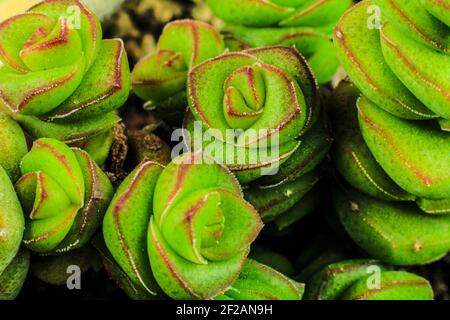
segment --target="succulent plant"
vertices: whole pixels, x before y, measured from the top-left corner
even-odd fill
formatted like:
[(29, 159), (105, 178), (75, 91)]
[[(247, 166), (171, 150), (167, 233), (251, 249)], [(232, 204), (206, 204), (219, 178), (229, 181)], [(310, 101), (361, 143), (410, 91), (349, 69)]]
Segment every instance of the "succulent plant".
[(88, 242), (93, 234), (100, 225), (104, 214), (113, 194), (113, 188), (108, 178), (86, 152), (79, 149), (72, 149), (63, 143), (54, 139), (42, 138), (34, 142), (31, 150), (22, 160), (20, 165), (22, 176), (16, 183), (16, 190), (26, 215), (26, 225), (23, 242), (30, 250), (39, 253), (61, 253), (80, 248)]
[[(274, 221), (281, 230), (291, 225), (312, 210), (317, 203), (315, 195), (306, 196), (320, 178), (320, 170), (315, 170), (327, 153), (331, 143), (320, 113), (320, 100), (315, 79), (306, 62), (295, 48), (281, 46), (252, 49), (240, 52), (228, 53), (208, 60), (193, 68), (189, 74), (188, 85), (188, 94), (190, 111), (186, 115), (184, 126), (189, 134), (185, 138), (186, 142), (192, 149), (201, 148), (208, 150), (211, 156), (224, 162), (236, 175), (240, 182), (245, 183), (253, 182), (245, 191), (246, 197), (256, 208), (266, 223)], [(200, 131), (204, 139), (198, 136)]]
[(305, 294), (305, 299), (324, 300), (433, 300), (433, 292), (431, 286), (427, 280), (417, 275), (401, 271), (392, 271), (378, 261), (374, 260), (348, 260), (331, 264), (324, 268), (314, 276), (308, 285)]
[[(165, 168), (154, 162), (144, 162), (122, 183), (113, 199), (104, 220), (103, 231), (106, 244), (116, 262), (137, 290), (145, 291), (156, 297), (161, 296), (160, 290), (173, 299), (211, 299), (225, 293), (236, 280), (244, 267), (244, 272), (255, 273), (254, 278), (270, 279), (270, 273), (273, 272), (274, 282), (279, 281), (285, 285), (287, 290), (297, 290), (297, 285), (274, 271), (269, 271), (267, 275), (258, 264), (246, 261), (250, 246), (262, 228), (260, 217), (252, 206), (244, 200), (239, 184), (230, 171), (219, 164), (195, 164), (196, 157), (202, 156), (200, 152), (186, 154), (175, 159)], [(237, 282), (237, 286), (245, 288), (248, 277)], [(280, 286), (280, 291), (273, 294), (283, 295), (284, 291)], [(264, 280), (260, 285), (264, 287)]]
[(58, 139), (67, 142), (76, 142), (110, 129), (119, 119), (114, 111), (126, 101), (131, 86), (130, 75), (126, 53), (122, 41), (118, 39), (110, 40), (102, 40), (102, 32), (100, 24), (95, 15), (79, 0), (46, 0), (35, 5), (24, 14), (11, 17), (0, 24), (0, 60), (4, 65), (0, 70), (0, 110), (9, 114), (22, 125), (33, 138), (45, 137)]
[(352, 4), (352, 0), (289, 0), (285, 1), (275, 0), (206, 0), (215, 15), (222, 19), (228, 24), (222, 29), (226, 36), (228, 45), (233, 49), (239, 50), (243, 48), (280, 45), (294, 46), (306, 57), (320, 84), (330, 81), (338, 67), (338, 63), (331, 39), (331, 30), (343, 12)]
[(187, 76), (190, 69), (207, 59), (214, 57), (224, 52), (225, 48), (223, 40), (217, 31), (209, 24), (193, 20), (177, 20), (166, 25), (157, 43), (157, 51), (151, 53), (139, 61), (134, 68), (132, 74), (133, 90), (139, 97), (150, 103), (149, 107), (156, 110), (160, 116), (171, 121), (181, 120), (186, 106), (186, 90)]
[[(21, 14), (0, 23), (0, 300), (17, 298), (24, 286), (27, 292), (36, 280), (41, 285), (61, 286), (68, 283), (68, 266), (77, 265), (91, 287), (103, 266), (113, 281), (133, 299), (296, 300), (426, 300), (442, 297), (442, 280), (450, 245), (450, 28), (448, 0), (364, 0), (350, 8), (352, 0), (168, 0), (128, 1), (113, 19), (132, 27), (119, 34), (111, 27), (105, 34), (126, 37), (127, 45), (121, 39), (103, 40), (103, 30), (95, 14), (114, 7), (97, 0), (43, 0)], [(334, 76), (339, 61), (351, 78), (319, 88)], [(130, 71), (125, 47), (132, 51), (132, 63), (146, 51), (141, 48), (156, 48)], [(120, 115), (117, 110), (127, 101), (131, 86), (137, 96), (146, 102), (142, 111), (134, 95)], [(190, 15), (202, 20), (175, 20), (162, 28), (161, 23)], [(104, 284), (100, 276), (102, 291), (119, 289)], [(173, 132), (169, 143), (171, 127), (182, 128)], [(25, 284), (28, 274), (35, 279)], [(440, 260), (435, 266), (421, 266)]]
[[(230, 159), (227, 164), (230, 169), (235, 172), (240, 182), (250, 182), (260, 177), (263, 169), (287, 160), (299, 148), (301, 136), (317, 121), (320, 104), (315, 80), (306, 62), (294, 48), (286, 47), (269, 47), (249, 50), (238, 53), (227, 53), (204, 62), (190, 70), (188, 82), (188, 97), (190, 110), (187, 114), (184, 125), (192, 138), (186, 143), (205, 148), (219, 145), (216, 153), (212, 150), (212, 156), (216, 156), (220, 159)], [(196, 122), (205, 131), (209, 130), (215, 139), (209, 145), (207, 141), (195, 141), (195, 126)], [(231, 137), (226, 130), (241, 130)], [(237, 157), (243, 154), (247, 155), (243, 160)], [(260, 151), (266, 146), (267, 155)], [(224, 154), (220, 153), (220, 145), (222, 145)], [(253, 163), (245, 163), (254, 159)]]
[[(427, 1), (372, 1), (366, 0), (356, 5), (345, 13), (335, 28), (334, 36), (339, 58), (357, 88), (345, 82), (337, 89), (329, 103), (337, 142), (333, 151), (334, 162), (340, 174), (352, 186), (370, 197), (348, 189), (335, 192), (335, 203), (342, 222), (352, 238), (374, 257), (392, 264), (403, 265), (428, 263), (440, 258), (450, 250), (449, 220), (450, 206), (450, 135), (439, 127), (435, 119), (445, 119), (440, 122), (445, 123), (449, 117), (450, 104), (448, 82), (450, 63), (448, 35), (450, 30), (444, 20), (440, 21), (440, 13), (448, 12), (444, 5), (439, 10)], [(380, 7), (382, 16), (370, 16), (370, 9), (374, 4)], [(371, 24), (374, 18), (378, 19), (379, 29)]]

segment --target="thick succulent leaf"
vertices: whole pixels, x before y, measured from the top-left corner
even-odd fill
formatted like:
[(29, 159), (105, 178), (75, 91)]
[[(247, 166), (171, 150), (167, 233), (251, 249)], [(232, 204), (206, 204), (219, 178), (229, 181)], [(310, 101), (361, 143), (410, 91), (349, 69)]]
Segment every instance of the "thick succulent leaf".
[(283, 4), (277, 4), (276, 1), (258, 0), (207, 0), (208, 4), (216, 16), (228, 22), (259, 27), (274, 25), (276, 25), (279, 21), (288, 17), (295, 11), (294, 4), (283, 6)]
[(382, 272), (380, 276), (380, 287), (375, 289), (369, 289), (367, 286), (368, 277), (363, 278), (354, 283), (343, 295), (341, 298), (344, 300), (423, 300), (433, 300), (434, 294), (430, 283), (425, 279), (414, 274), (400, 271), (390, 271), (386, 272)]
[(268, 222), (272, 221), (287, 210), (294, 206), (299, 201), (310, 191), (319, 180), (320, 176), (320, 170), (315, 170), (295, 180), (284, 183), (278, 186), (270, 187), (256, 187), (245, 190), (245, 197), (256, 209), (261, 216), (264, 222)]
[(450, 215), (433, 216), (424, 213), (413, 204), (394, 203), (377, 200), (353, 191), (336, 190), (333, 194), (335, 206), (341, 222), (352, 239), (367, 252), (374, 257), (392, 265), (407, 265), (426, 264), (438, 260), (450, 250)]
[(58, 212), (58, 215), (45, 219), (28, 221), (26, 225), (23, 242), (27, 248), (38, 253), (47, 253), (53, 251), (63, 240), (67, 235), (79, 210), (78, 206), (72, 206)]
[(11, 112), (18, 112), (27, 115), (39, 115), (48, 112), (66, 100), (75, 90), (81, 82), (84, 74), (85, 68), (84, 56), (81, 56), (76, 63), (69, 65), (46, 70), (42, 70), (28, 73), (18, 73), (6, 67), (0, 67), (0, 100)]
[(134, 284), (142, 288), (152, 295), (156, 295), (157, 289), (150, 267), (146, 248), (147, 238), (147, 232), (152, 211), (153, 196), (158, 177), (161, 173), (163, 169), (160, 165), (152, 162), (146, 162), (137, 167), (123, 182), (118, 189), (105, 215), (103, 223), (103, 233), (106, 245), (116, 261)]
[(382, 51), (387, 63), (400, 80), (408, 87), (411, 92), (431, 110), (443, 118), (450, 119), (450, 84), (448, 80), (450, 72), (450, 55), (429, 48), (411, 39), (402, 32), (389, 23), (385, 23), (381, 30), (381, 43)]
[(449, 28), (450, 26), (450, 5), (448, 1), (448, 0), (437, 1), (435, 0), (420, 0), (421, 3), (425, 8), (427, 10), (433, 15), (448, 26)]
[(351, 185), (359, 190), (380, 200), (395, 201), (414, 200), (414, 196), (408, 193), (398, 186), (386, 173), (376, 160), (367, 146), (362, 136), (358, 121), (358, 114), (356, 102), (360, 94), (358, 90), (350, 83), (346, 82), (342, 82), (333, 94), (328, 103), (328, 107), (333, 125), (333, 130), (336, 140), (332, 153), (333, 160), (336, 167), (339, 172)]
[(331, 138), (326, 130), (323, 119), (320, 119), (305, 135), (300, 138), (300, 145), (285, 162), (281, 165), (277, 174), (264, 176), (259, 179), (258, 183), (265, 186), (268, 186), (280, 184), (286, 181), (290, 181), (304, 175), (318, 166), (328, 153), (332, 143), (332, 139)]
[(209, 58), (214, 57), (224, 52), (225, 49), (223, 41), (218, 32), (210, 25), (199, 21), (189, 20), (178, 20), (166, 26), (158, 41), (157, 48), (160, 50), (168, 50), (180, 53), (183, 58), (185, 66), (190, 68)]
[(442, 130), (445, 131), (450, 132), (450, 119), (440, 119), (439, 121), (439, 125), (440, 125)]
[(11, 262), (18, 252), (22, 239), (25, 221), (21, 206), (16, 194), (13, 186), (5, 170), (0, 166), (0, 191), (0, 228), (2, 231), (0, 234), (0, 275)]
[[(189, 69), (205, 60), (216, 56), (224, 52), (225, 48), (225, 44), (220, 35), (211, 25), (195, 20), (177, 20), (166, 25), (157, 43), (157, 51), (143, 58), (135, 67), (132, 74), (132, 81), (134, 90), (138, 96), (146, 100), (159, 103), (185, 92), (187, 75)], [(185, 98), (181, 102), (176, 104), (176, 109), (181, 109), (185, 107)]]
[(52, 31), (47, 34), (41, 29), (37, 29), (43, 33), (41, 34), (37, 33), (34, 37), (26, 42), (23, 48), (20, 52), (20, 57), (30, 71), (46, 70), (76, 63), (83, 52), (80, 38), (76, 30), (70, 28), (68, 21), (62, 17), (56, 24)]
[(290, 279), (271, 268), (249, 258), (245, 263), (241, 272), (238, 278), (233, 284), (229, 290), (225, 292), (223, 296), (216, 297), (216, 299), (222, 299), (229, 298), (239, 300), (301, 300), (305, 286)]
[(25, 249), (21, 249), (17, 255), (3, 272), (0, 272), (0, 300), (14, 300), (19, 294), (26, 279), (28, 273), (30, 262), (30, 256), (29, 252)]
[(367, 24), (369, 19), (368, 8), (372, 5), (372, 1), (363, 1), (350, 8), (341, 18), (334, 31), (334, 41), (339, 60), (346, 71), (355, 84), (362, 92), (366, 96), (382, 108), (396, 116), (408, 119), (428, 119), (436, 117), (433, 113), (420, 102), (403, 84), (392, 71), (386, 62), (384, 58), (380, 43), (380, 33), (378, 29), (374, 28), (368, 28)]
[(171, 249), (162, 236), (153, 217), (151, 218), (148, 234), (148, 254), (153, 274), (158, 283), (170, 297), (177, 299), (211, 299), (227, 290), (238, 276), (248, 253), (248, 249), (238, 252), (230, 259), (214, 262), (208, 262), (208, 264), (196, 264), (184, 259)]
[(71, 200), (58, 183), (47, 174), (39, 171), (40, 172), (31, 172), (24, 175), (16, 182), (16, 190), (23, 208), (30, 219), (39, 220), (50, 218), (57, 216), (61, 211), (65, 211), (72, 206)]
[(9, 116), (7, 114), (0, 111), (0, 166), (6, 171), (13, 182), (14, 182), (20, 177), (20, 161), (27, 152), (27, 144), (24, 133), (18, 124)]
[(287, 18), (279, 22), (279, 26), (302, 26), (319, 27), (333, 25), (345, 11), (349, 7), (353, 4), (351, 0), (327, 0), (323, 1), (309, 0), (305, 1), (300, 1), (301, 5), (297, 7), (295, 11)]
[(114, 110), (123, 105), (127, 98), (130, 90), (131, 84), (128, 61), (123, 42), (120, 40), (103, 40), (100, 46), (100, 50), (94, 64), (86, 73), (80, 85), (73, 94), (58, 107), (52, 110), (42, 117), (51, 121), (58, 120), (65, 122), (79, 121), (86, 118), (96, 117), (107, 113)]
[(442, 131), (434, 129), (423, 124), (397, 118), (382, 110), (367, 99), (363, 97), (358, 100), (359, 121), (363, 137), (375, 159), (392, 179), (405, 190), (414, 195), (431, 199), (440, 199), (447, 198), (450, 194), (450, 135)]
[(57, 182), (75, 206), (84, 206), (84, 201), (85, 187), (83, 173), (76, 157), (72, 150), (63, 143), (53, 139), (44, 138), (35, 141), (31, 150), (22, 160), (21, 169), (23, 175), (33, 172), (43, 172)]
[(434, 200), (426, 199), (422, 198), (417, 200), (417, 203), (421, 210), (429, 214), (449, 214), (450, 212), (450, 199)]
[(97, 134), (92, 135), (85, 141), (81, 142), (80, 147), (87, 152), (96, 163), (97, 165), (101, 166), (105, 163), (108, 158), (110, 154), (111, 148), (116, 138), (115, 129), (111, 128), (112, 129), (107, 129)]
[(89, 137), (91, 137), (105, 130), (112, 128), (120, 119), (116, 113), (111, 112), (107, 114), (68, 123), (51, 122), (43, 121), (38, 118), (29, 116), (16, 115), (18, 122), (21, 123), (26, 130), (32, 137), (37, 138), (47, 137), (70, 143), (84, 140)]
[(145, 57), (139, 61), (133, 69), (132, 76), (133, 91), (141, 98), (147, 101), (162, 101), (168, 97), (175, 95), (181, 91), (185, 90), (188, 68), (183, 61), (183, 57), (180, 53), (169, 50), (160, 50), (156, 53)]
[(129, 276), (123, 270), (118, 264), (108, 249), (104, 241), (103, 236), (99, 234), (93, 240), (93, 245), (97, 250), (101, 257), (104, 266), (108, 274), (111, 278), (120, 288), (124, 290), (129, 297), (134, 300), (140, 300), (163, 299), (167, 297), (163, 293), (159, 288), (155, 287), (155, 291), (153, 294), (148, 292), (146, 289), (139, 284), (133, 282)]
[(107, 175), (101, 170), (88, 153), (79, 149), (73, 149), (83, 174), (85, 186), (85, 204), (76, 217), (68, 234), (64, 240), (58, 246), (55, 251), (58, 253), (65, 252), (83, 247), (90, 239), (94, 233), (100, 226), (103, 220), (104, 215), (113, 196), (113, 187)]
[(359, 280), (367, 276), (371, 266), (376, 266), (381, 271), (390, 270), (379, 261), (375, 260), (348, 260), (330, 264), (315, 274), (307, 284), (305, 292), (305, 300), (339, 300), (349, 287)]
[(450, 54), (450, 33), (447, 26), (429, 13), (419, 1), (399, 0), (395, 1), (389, 0), (373, 0), (374, 4), (380, 7), (384, 19), (386, 19), (402, 32), (403, 34), (431, 47), (431, 48), (441, 50)]
[(43, 14), (35, 13), (29, 13), (11, 17), (0, 24), (0, 61), (18, 72), (25, 72), (29, 71), (27, 67), (22, 60), (20, 56), (20, 53), (25, 43), (32, 38), (34, 33), (39, 30), (43, 33), (47, 33), (51, 31), (54, 25), (57, 20)]
[(78, 0), (47, 0), (39, 3), (31, 8), (29, 12), (44, 14), (57, 20), (64, 16), (69, 22), (71, 27), (76, 29), (82, 42), (84, 54), (86, 55), (87, 67), (91, 66), (96, 58), (102, 37), (102, 32), (100, 23), (96, 16), (90, 11), (88, 7)]

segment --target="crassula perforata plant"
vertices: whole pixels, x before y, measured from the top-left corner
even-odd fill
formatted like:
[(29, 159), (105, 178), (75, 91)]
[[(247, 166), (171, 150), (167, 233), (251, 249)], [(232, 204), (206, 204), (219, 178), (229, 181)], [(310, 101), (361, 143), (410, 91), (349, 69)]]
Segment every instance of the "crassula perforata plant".
[[(317, 88), (317, 83), (306, 61), (295, 48), (280, 46), (254, 49), (224, 54), (206, 61), (195, 67), (190, 71), (188, 79), (188, 97), (190, 110), (186, 114), (184, 125), (187, 133), (186, 142), (192, 149), (201, 148), (208, 150), (211, 155), (224, 163), (234, 172), (241, 183), (254, 182), (257, 186), (246, 191), (246, 196), (255, 206), (266, 222), (272, 221), (287, 213), (286, 217), (278, 221), (282, 229), (300, 218), (314, 207), (315, 199), (305, 200), (303, 208), (298, 207), (289, 212), (285, 212), (290, 209), (311, 190), (319, 179), (321, 173), (315, 169), (327, 153), (331, 143), (320, 113), (320, 99)], [(212, 134), (212, 139), (198, 138), (198, 132), (203, 132), (203, 138)]]
[(119, 119), (114, 111), (126, 101), (131, 87), (129, 66), (123, 43), (120, 39), (103, 40), (101, 26), (96, 16), (79, 0), (45, 0), (29, 9), (26, 13), (9, 18), (0, 24), (0, 60), (4, 65), (0, 69), (0, 110), (8, 113), (22, 125), (33, 138), (48, 137), (68, 142), (75, 142), (111, 129)]
[(25, 214), (26, 220), (23, 241), (26, 247), (37, 253), (54, 254), (61, 253), (80, 248), (88, 242), (93, 234), (100, 225), (104, 214), (113, 194), (113, 189), (110, 180), (86, 152), (75, 148), (71, 149), (63, 143), (53, 139), (43, 138), (34, 142), (31, 151), (25, 155), (20, 164), (22, 176), (16, 183), (15, 188)]
[[(198, 164), (195, 159), (202, 156), (200, 152), (185, 154), (175, 159), (166, 168), (154, 162), (144, 162), (129, 175), (118, 189), (104, 218), (103, 231), (105, 242), (111, 254), (122, 270), (122, 276), (127, 276), (137, 291), (145, 291), (149, 297), (161, 297), (161, 290), (170, 297), (176, 299), (249, 298), (260, 298), (273, 290), (271, 296), (283, 298), (299, 299), (303, 290), (302, 286), (286, 278), (277, 272), (254, 262), (246, 261), (251, 243), (255, 240), (263, 225), (258, 213), (244, 198), (237, 180), (227, 168), (218, 164)], [(252, 280), (260, 285), (261, 291), (249, 292), (245, 293)], [(242, 291), (232, 292), (233, 284)], [(238, 278), (242, 271), (247, 275), (242, 278)]]
[(352, 4), (352, 0), (229, 0), (208, 0), (207, 2), (215, 15), (224, 20), (227, 24), (223, 29), (227, 44), (232, 50), (240, 50), (244, 48), (279, 45), (294, 46), (306, 57), (320, 84), (330, 81), (338, 67), (338, 62), (331, 39), (331, 30), (343, 12)]
[(154, 109), (165, 119), (169, 121), (180, 122), (186, 106), (186, 89), (187, 75), (190, 69), (207, 59), (218, 55), (224, 52), (225, 45), (219, 33), (210, 25), (200, 21), (192, 20), (177, 20), (166, 25), (157, 43), (157, 50), (142, 59), (133, 69), (132, 76), (133, 91), (141, 98), (149, 102), (148, 108)]
[[(337, 143), (332, 155), (338, 171), (352, 187), (366, 194), (362, 195), (353, 190), (335, 191), (336, 207), (344, 226), (354, 240), (374, 257), (392, 264), (404, 265), (429, 263), (444, 256), (450, 248), (449, 220), (450, 206), (450, 136), (443, 125), (448, 121), (450, 109), (449, 86), (450, 63), (448, 35), (450, 28), (442, 18), (449, 14), (448, 6), (435, 4), (428, 1), (370, 1), (366, 0), (349, 9), (343, 16), (333, 32), (339, 58), (357, 88), (347, 83), (341, 84), (331, 100), (330, 105)], [(368, 8), (376, 4), (381, 10), (378, 29), (370, 23)]]

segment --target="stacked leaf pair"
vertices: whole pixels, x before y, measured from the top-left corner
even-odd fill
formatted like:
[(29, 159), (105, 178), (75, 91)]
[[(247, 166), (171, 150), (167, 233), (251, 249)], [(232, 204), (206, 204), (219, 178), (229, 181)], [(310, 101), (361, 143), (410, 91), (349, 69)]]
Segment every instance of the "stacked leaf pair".
[(423, 264), (439, 259), (450, 249), (449, 219), (450, 207), (450, 137), (447, 124), (450, 118), (450, 46), (449, 7), (446, 2), (389, 0), (366, 0), (356, 5), (345, 13), (334, 30), (334, 38), (339, 58), (357, 89), (345, 82), (337, 89), (329, 104), (334, 120), (334, 129), (337, 142), (333, 154), (336, 167), (348, 183), (362, 193), (350, 190), (335, 192), (335, 203), (342, 222), (353, 239), (373, 256), (389, 263), (399, 265)]

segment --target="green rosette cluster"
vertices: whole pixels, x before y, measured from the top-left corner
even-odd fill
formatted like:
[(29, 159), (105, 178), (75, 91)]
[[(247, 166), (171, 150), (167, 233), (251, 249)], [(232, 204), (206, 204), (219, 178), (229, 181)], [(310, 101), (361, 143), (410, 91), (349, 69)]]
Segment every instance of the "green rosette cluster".
[(342, 83), (329, 102), (337, 142), (333, 152), (334, 161), (338, 171), (352, 187), (363, 193), (359, 193), (346, 187), (335, 192), (335, 204), (344, 227), (355, 241), (373, 256), (391, 264), (404, 265), (429, 263), (440, 258), (450, 250), (450, 136), (445, 127), (450, 115), (450, 35), (450, 28), (445, 18), (450, 12), (446, 2), (386, 0), (365, 0), (346, 12), (334, 30), (334, 37), (338, 54), (342, 64), (357, 88), (348, 83)]
[(191, 68), (208, 59), (223, 53), (225, 49), (225, 45), (221, 36), (212, 26), (206, 23), (194, 20), (179, 20), (168, 23), (165, 27), (158, 41), (156, 51), (151, 53), (136, 64), (132, 72), (132, 81), (133, 91), (142, 99), (148, 102), (146, 107), (155, 111), (166, 120), (175, 122), (181, 119), (186, 106), (186, 85), (188, 72)]
[(33, 138), (47, 137), (67, 142), (77, 142), (109, 130), (120, 120), (114, 111), (126, 102), (131, 86), (129, 66), (123, 42), (119, 39), (107, 40), (102, 39), (102, 31), (98, 18), (79, 0), (47, 0), (39, 3), (23, 14), (12, 17), (0, 24), (0, 61), (4, 64), (0, 69), (0, 110), (9, 114), (22, 125)]
[(241, 50), (241, 48), (281, 45), (294, 46), (306, 57), (320, 84), (330, 81), (339, 66), (331, 39), (332, 29), (344, 11), (351, 6), (352, 0), (208, 0), (207, 2), (215, 15), (224, 20), (226, 24), (223, 31), (226, 36), (228, 46), (232, 49)]
[(32, 251), (41, 254), (59, 254), (82, 247), (87, 243), (101, 224), (105, 212), (113, 195), (113, 188), (107, 176), (97, 165), (87, 152), (74, 148), (70, 148), (62, 142), (48, 138), (43, 138), (35, 141), (30, 152), (25, 155), (20, 164), (22, 176), (16, 183), (15, 188), (26, 217), (23, 244)]
[(186, 135), (185, 142), (192, 149), (202, 148), (209, 156), (226, 165), (234, 172), (241, 183), (253, 183), (245, 192), (247, 198), (256, 208), (266, 222), (277, 221), (280, 230), (291, 225), (313, 209), (318, 201), (317, 196), (309, 193), (320, 178), (318, 166), (327, 153), (331, 143), (320, 111), (321, 107), (316, 81), (306, 61), (295, 48), (282, 46), (252, 49), (240, 52), (228, 53), (206, 61), (190, 70), (188, 82), (188, 94), (190, 111), (186, 114), (184, 126)]
[(347, 260), (333, 263), (325, 267), (314, 275), (307, 285), (305, 293), (305, 299), (312, 300), (433, 300), (433, 291), (429, 282), (425, 279), (414, 274), (402, 271), (395, 271), (376, 260)]
[[(273, 271), (273, 278), (256, 263), (248, 262), (247, 257), (251, 243), (255, 240), (263, 225), (257, 212), (243, 197), (239, 184), (231, 172), (224, 166), (212, 163), (198, 163), (201, 152), (185, 154), (175, 159), (165, 167), (153, 162), (144, 162), (127, 177), (118, 189), (106, 214), (103, 225), (103, 233), (106, 245), (114, 260), (121, 268), (114, 274), (120, 278), (118, 283), (126, 283), (127, 291), (136, 298), (163, 298), (161, 291), (173, 299), (190, 299), (239, 298), (239, 292), (246, 297), (251, 297), (250, 285), (253, 280), (260, 284), (259, 289), (255, 287), (254, 298), (261, 298), (270, 288), (276, 296), (283, 297), (289, 296), (299, 298), (301, 286)], [(234, 283), (236, 295), (229, 293)]]

